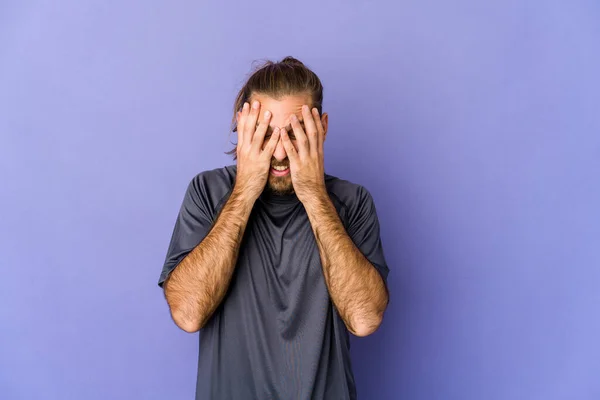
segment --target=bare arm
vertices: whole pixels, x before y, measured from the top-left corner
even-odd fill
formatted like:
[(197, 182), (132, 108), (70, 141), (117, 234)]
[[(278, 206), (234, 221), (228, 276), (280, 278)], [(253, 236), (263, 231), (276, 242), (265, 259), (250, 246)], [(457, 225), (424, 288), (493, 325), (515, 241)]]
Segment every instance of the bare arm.
[(291, 115), (291, 123), (296, 139), (294, 144), (285, 129), (281, 130), (282, 140), (290, 161), (292, 180), (296, 193), (304, 205), (312, 227), (320, 253), (325, 281), (331, 298), (345, 324), (349, 331), (358, 336), (365, 336), (375, 331), (381, 322), (388, 303), (387, 289), (380, 274), (355, 245), (342, 224), (335, 208), (328, 196), (324, 179), (324, 160), (323, 145), (326, 133), (327, 118), (324, 113), (321, 117), (317, 108), (311, 109), (306, 104), (301, 109), (306, 132), (295, 115)]
[(334, 206), (326, 193), (306, 202), (305, 206), (313, 229), (320, 253), (325, 280), (332, 300), (349, 331), (358, 336), (366, 336), (374, 332), (382, 322), (384, 312), (387, 306), (389, 299), (386, 287), (379, 273), (354, 244), (341, 222)]
[(252, 208), (254, 200), (246, 197), (238, 190), (234, 189), (221, 211), (209, 233), (180, 263), (173, 271), (165, 282), (165, 296), (170, 308), (172, 317), (177, 326), (187, 332), (195, 332), (202, 328), (209, 319), (222, 300), (228, 288), (236, 263), (239, 249)]
[(251, 109), (247, 102), (238, 113), (237, 173), (235, 186), (230, 196), (207, 235), (179, 264), (172, 272), (164, 284), (166, 299), (169, 305), (174, 322), (183, 330), (190, 333), (200, 330), (210, 318), (223, 299), (229, 286), (237, 260), (240, 246), (254, 203), (266, 185), (273, 153), (279, 139), (279, 130), (275, 129), (269, 140), (265, 140), (265, 136), (272, 114), (266, 111), (257, 128), (261, 104), (255, 101)]

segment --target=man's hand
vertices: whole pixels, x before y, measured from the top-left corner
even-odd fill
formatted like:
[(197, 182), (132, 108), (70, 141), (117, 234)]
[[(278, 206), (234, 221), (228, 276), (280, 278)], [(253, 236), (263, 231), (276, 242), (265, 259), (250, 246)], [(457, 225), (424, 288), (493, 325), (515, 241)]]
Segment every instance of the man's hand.
[(312, 115), (308, 105), (303, 105), (302, 112), (306, 131), (305, 133), (296, 115), (292, 115), (291, 120), (291, 125), (296, 139), (297, 151), (292, 143), (285, 129), (281, 129), (281, 138), (290, 162), (290, 169), (293, 187), (296, 194), (300, 201), (305, 204), (309, 202), (317, 197), (326, 193), (324, 178), (324, 165), (323, 146), (325, 133), (317, 108), (312, 108)]
[(241, 113), (238, 113), (238, 117), (237, 172), (235, 188), (253, 201), (257, 199), (265, 188), (267, 181), (271, 163), (271, 159), (279, 139), (279, 128), (274, 129), (273, 133), (265, 147), (262, 149), (265, 136), (271, 117), (271, 113), (267, 110), (260, 119), (260, 122), (257, 128), (257, 121), (260, 116), (260, 102), (254, 101), (251, 111), (248, 103), (244, 103)]

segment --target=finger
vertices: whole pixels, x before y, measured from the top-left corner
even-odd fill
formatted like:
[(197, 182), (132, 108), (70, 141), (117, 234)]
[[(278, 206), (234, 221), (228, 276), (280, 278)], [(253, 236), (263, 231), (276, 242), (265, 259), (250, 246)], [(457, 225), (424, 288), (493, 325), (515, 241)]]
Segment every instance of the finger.
[(266, 159), (267, 157), (270, 161), (276, 148), (278, 142), (280, 138), (280, 130), (277, 126), (277, 128), (275, 128), (272, 135), (264, 149), (262, 154), (263, 154)]
[(306, 105), (302, 105), (302, 112), (304, 120), (304, 124), (308, 140), (309, 150), (312, 155), (316, 155), (318, 148), (318, 135), (317, 128), (309, 107)]
[(261, 149), (263, 144), (266, 132), (269, 126), (269, 122), (271, 117), (271, 114), (269, 110), (265, 111), (261, 120), (254, 134), (252, 141), (252, 148), (256, 151)]
[(286, 151), (287, 156), (290, 160), (291, 163), (296, 163), (299, 156), (286, 130), (282, 128), (280, 131), (282, 143)]
[(244, 133), (246, 142), (249, 146), (252, 142), (252, 139), (255, 131), (259, 113), (260, 109), (260, 103), (255, 100), (252, 104), (249, 115), (246, 119), (245, 126), (245, 131)]
[(323, 153), (324, 141), (325, 133), (324, 128), (322, 124), (321, 117), (317, 108), (312, 108), (313, 119), (317, 128), (318, 136), (318, 150), (321, 154)]
[(249, 104), (245, 102), (240, 113), (237, 123), (238, 145), (239, 148), (242, 144), (244, 144), (245, 137), (244, 132), (244, 127), (246, 119), (248, 114)]
[(309, 153), (309, 147), (308, 139), (296, 115), (292, 114), (291, 119), (291, 124), (298, 147), (297, 153), (302, 156)]

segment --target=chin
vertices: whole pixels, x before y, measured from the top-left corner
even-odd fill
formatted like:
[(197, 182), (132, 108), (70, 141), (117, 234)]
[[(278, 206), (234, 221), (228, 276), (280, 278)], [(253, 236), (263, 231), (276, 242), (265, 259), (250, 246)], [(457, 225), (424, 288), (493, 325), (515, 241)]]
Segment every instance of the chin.
[(271, 192), (280, 195), (284, 195), (291, 194), (294, 192), (292, 183), (289, 177), (280, 178), (270, 177), (268, 182), (268, 186)]

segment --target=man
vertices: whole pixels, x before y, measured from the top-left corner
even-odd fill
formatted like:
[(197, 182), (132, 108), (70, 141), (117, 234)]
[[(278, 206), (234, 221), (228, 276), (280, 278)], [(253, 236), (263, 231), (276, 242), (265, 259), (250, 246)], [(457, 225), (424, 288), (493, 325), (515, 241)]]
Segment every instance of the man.
[(163, 288), (174, 322), (187, 333), (201, 330), (196, 399), (248, 400), (253, 399), (356, 399), (356, 392), (350, 360), (348, 331), (358, 336), (367, 336), (379, 327), (388, 303), (387, 278), (388, 270), (381, 244), (378, 219), (372, 197), (364, 187), (324, 173), (323, 147), (328, 125), (328, 115), (321, 112), (323, 89), (319, 78), (300, 61), (288, 57), (278, 63), (268, 62), (251, 76), (238, 95), (234, 108), (233, 130), (238, 132), (238, 143), (233, 151), (237, 164), (200, 173), (190, 182), (178, 216), (159, 283)]

